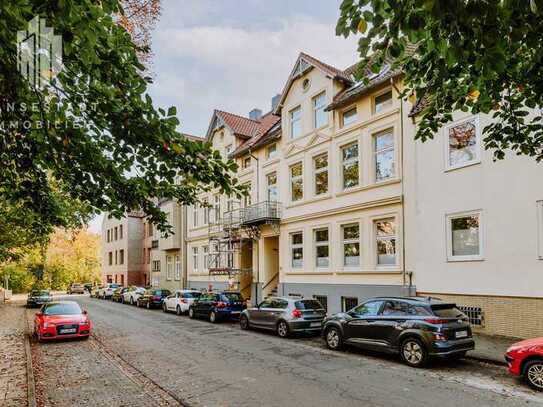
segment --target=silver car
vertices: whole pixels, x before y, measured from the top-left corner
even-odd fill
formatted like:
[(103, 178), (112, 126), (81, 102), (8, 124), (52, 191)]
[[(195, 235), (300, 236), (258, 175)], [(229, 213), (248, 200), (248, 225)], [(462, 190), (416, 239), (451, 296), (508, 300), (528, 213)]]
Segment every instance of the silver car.
[(326, 315), (326, 311), (318, 300), (293, 297), (270, 297), (262, 302), (256, 307), (248, 308), (241, 313), (240, 320), (241, 329), (258, 328), (267, 329), (276, 331), (277, 335), (283, 338), (294, 332), (312, 332), (316, 333), (321, 332), (322, 322)]

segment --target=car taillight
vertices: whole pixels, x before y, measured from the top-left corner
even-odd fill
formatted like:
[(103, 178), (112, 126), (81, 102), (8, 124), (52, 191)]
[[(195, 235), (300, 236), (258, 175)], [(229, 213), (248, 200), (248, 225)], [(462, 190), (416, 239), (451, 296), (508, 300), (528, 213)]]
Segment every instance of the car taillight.
[(430, 318), (426, 318), (425, 321), (431, 324), (444, 324), (449, 322), (449, 320), (445, 319)]
[(161, 297), (159, 296), (153, 296), (152, 298), (155, 300), (161, 300)]
[(216, 303), (216, 307), (219, 308), (223, 308), (227, 307), (227, 304), (225, 303), (226, 302), (220, 301)]
[(296, 309), (295, 308), (292, 312), (292, 317), (295, 318), (301, 318), (302, 316), (302, 312), (300, 310)]

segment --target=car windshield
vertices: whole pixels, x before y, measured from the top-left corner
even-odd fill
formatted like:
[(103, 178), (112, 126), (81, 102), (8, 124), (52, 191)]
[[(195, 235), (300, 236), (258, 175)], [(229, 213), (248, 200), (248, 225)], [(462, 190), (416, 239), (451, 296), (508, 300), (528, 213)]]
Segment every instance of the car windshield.
[(448, 304), (438, 305), (432, 305), (431, 308), (435, 315), (442, 318), (454, 318), (458, 319), (458, 318), (462, 319), (467, 318), (466, 315), (453, 305)]
[(323, 309), (322, 305), (317, 301), (315, 300), (299, 300), (301, 301), (296, 301), (295, 304), (296, 308), (300, 310), (314, 310)]
[(32, 292), (31, 290), (30, 296), (36, 297), (43, 296), (49, 296), (49, 292), (44, 290), (40, 291), (41, 290), (33, 290)]
[(223, 293), (222, 296), (222, 300), (225, 301), (242, 301), (242, 298), (240, 294), (238, 293)]
[(109, 287), (110, 288), (116, 289), (114, 288), (118, 288), (121, 286), (118, 284), (110, 284)]
[(183, 294), (184, 299), (185, 298), (199, 298), (201, 293), (197, 292), (187, 292)]
[(46, 315), (74, 315), (81, 314), (81, 309), (77, 303), (58, 303), (49, 305), (44, 309), (43, 314)]
[(172, 293), (168, 290), (156, 290), (154, 293), (154, 295), (161, 296), (161, 295), (163, 296), (167, 296), (171, 294)]

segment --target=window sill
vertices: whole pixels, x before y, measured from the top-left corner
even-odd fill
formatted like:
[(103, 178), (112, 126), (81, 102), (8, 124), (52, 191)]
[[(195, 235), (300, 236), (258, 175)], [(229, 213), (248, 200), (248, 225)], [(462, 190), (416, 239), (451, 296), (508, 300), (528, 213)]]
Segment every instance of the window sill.
[(341, 196), (361, 191), (368, 190), (376, 188), (390, 185), (400, 183), (401, 179), (397, 177), (396, 178), (388, 179), (388, 180), (370, 184), (349, 188), (336, 193), (336, 196)]
[(293, 270), (285, 273), (287, 275), (333, 275), (334, 273), (330, 271), (302, 271), (304, 270), (296, 271)]
[(332, 194), (327, 194), (325, 195), (320, 195), (306, 200), (302, 200), (294, 202), (292, 202), (288, 205), (284, 208), (287, 209), (300, 206), (307, 204), (324, 200), (332, 198)]
[(251, 167), (241, 169), (239, 172), (238, 176), (241, 177), (245, 175), (252, 174), (254, 170), (254, 169), (251, 165)]
[(402, 274), (402, 270), (396, 268), (392, 269), (385, 269), (377, 268), (375, 269), (345, 269), (337, 271), (336, 274), (343, 275), (349, 275), (353, 274), (360, 275), (365, 275), (388, 274)]
[(444, 172), (446, 173), (450, 172), (464, 168), (473, 166), (481, 164), (481, 159), (460, 165), (448, 167), (445, 168)]
[(447, 262), (451, 263), (458, 262), (478, 262), (483, 261), (485, 260), (483, 256), (460, 256), (456, 257), (452, 256), (451, 257), (447, 257)]
[(266, 160), (262, 166), (263, 167), (267, 167), (280, 162), (280, 158), (276, 157), (276, 158)]

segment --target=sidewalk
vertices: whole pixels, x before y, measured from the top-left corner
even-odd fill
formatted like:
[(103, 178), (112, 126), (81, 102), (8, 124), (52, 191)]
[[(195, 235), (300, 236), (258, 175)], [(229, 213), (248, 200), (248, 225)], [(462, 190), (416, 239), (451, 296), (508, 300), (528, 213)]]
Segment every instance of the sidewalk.
[(522, 339), (498, 336), (492, 336), (474, 333), (475, 345), (475, 350), (468, 352), (468, 357), (474, 359), (495, 364), (506, 365), (504, 358), (505, 353), (508, 347)]

